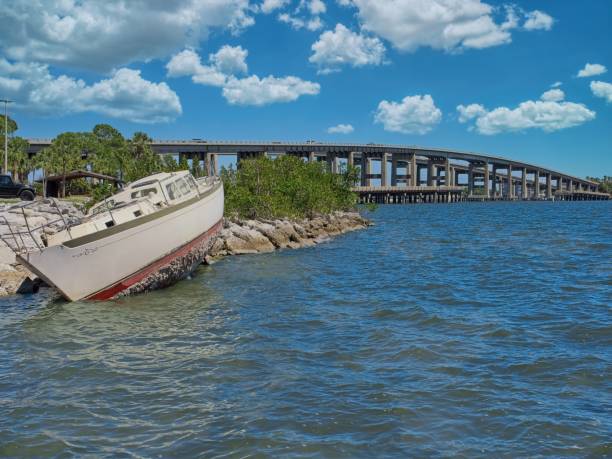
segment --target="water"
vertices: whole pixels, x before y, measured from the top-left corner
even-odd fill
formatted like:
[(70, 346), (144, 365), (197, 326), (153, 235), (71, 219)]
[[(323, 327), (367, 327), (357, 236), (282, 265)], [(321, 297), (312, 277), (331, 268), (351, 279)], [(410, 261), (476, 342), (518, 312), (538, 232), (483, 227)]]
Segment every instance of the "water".
[(48, 294), (0, 301), (0, 456), (185, 457), (600, 457), (612, 455), (612, 202), (576, 203), (513, 203), (382, 206), (372, 216), (377, 226), (311, 249), (232, 258), (199, 270), (197, 277), (164, 291), (107, 304), (63, 303)]

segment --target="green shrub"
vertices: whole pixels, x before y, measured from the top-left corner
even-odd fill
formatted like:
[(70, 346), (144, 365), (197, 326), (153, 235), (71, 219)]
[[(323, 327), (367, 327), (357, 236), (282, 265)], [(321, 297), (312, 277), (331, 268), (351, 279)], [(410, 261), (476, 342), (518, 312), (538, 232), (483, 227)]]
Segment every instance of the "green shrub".
[(273, 160), (265, 157), (241, 161), (239, 169), (223, 168), (221, 174), (225, 189), (225, 215), (246, 218), (300, 218), (329, 213), (338, 210), (344, 210), (354, 207), (357, 196), (350, 190), (357, 178), (356, 171), (352, 168), (339, 174), (333, 174), (327, 171), (326, 164), (319, 162), (305, 162), (298, 158), (290, 156), (283, 156)]

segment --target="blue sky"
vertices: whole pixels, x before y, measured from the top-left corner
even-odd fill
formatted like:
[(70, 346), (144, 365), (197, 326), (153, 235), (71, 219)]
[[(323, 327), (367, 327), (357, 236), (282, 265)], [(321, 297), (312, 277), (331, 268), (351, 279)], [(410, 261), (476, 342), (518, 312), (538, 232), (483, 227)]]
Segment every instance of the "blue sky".
[(110, 123), (128, 135), (140, 129), (159, 139), (221, 139), (350, 141), (432, 146), (491, 153), (540, 164), (582, 176), (612, 175), (612, 43), (608, 25), (612, 22), (612, 4), (606, 0), (552, 0), (505, 2), (478, 0), (179, 0), (87, 1), (8, 0), (0, 13), (0, 21), (9, 26), (0, 30), (0, 95), (17, 101), (10, 109), (20, 126), (19, 134), (28, 137), (51, 137), (65, 130), (89, 130), (97, 123)]

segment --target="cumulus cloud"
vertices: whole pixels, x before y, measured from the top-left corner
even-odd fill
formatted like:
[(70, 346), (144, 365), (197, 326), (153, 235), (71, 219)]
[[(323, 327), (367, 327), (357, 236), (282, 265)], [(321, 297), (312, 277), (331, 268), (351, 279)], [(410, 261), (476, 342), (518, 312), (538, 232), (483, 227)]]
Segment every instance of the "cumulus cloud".
[(210, 65), (202, 65), (200, 56), (195, 51), (188, 49), (180, 52), (172, 57), (166, 66), (168, 77), (174, 77), (191, 76), (193, 82), (204, 85), (223, 87), (225, 84), (229, 75), (240, 73), (246, 73), (248, 69), (246, 62), (248, 52), (239, 46), (235, 47), (225, 45), (216, 53), (210, 55), (209, 58)]
[(559, 81), (556, 82), (551, 85), (551, 88), (558, 88), (558, 87), (562, 86), (563, 83)]
[(608, 103), (612, 103), (612, 84), (606, 82), (598, 81), (592, 81), (590, 84), (591, 92), (597, 97), (604, 98)]
[(367, 65), (379, 65), (383, 63), (385, 54), (385, 47), (378, 38), (365, 36), (351, 31), (342, 24), (337, 24), (334, 30), (322, 33), (318, 40), (313, 44), (311, 48), (313, 52), (309, 59), (310, 62), (316, 64), (319, 68), (320, 73), (328, 73), (340, 70), (340, 66), (349, 65), (353, 67), (359, 67)]
[(184, 1), (116, 0), (11, 0), (7, 6), (0, 9), (0, 52), (10, 60), (47, 63), (55, 65), (106, 71), (133, 62), (165, 57), (186, 46), (196, 46), (214, 28), (226, 29), (237, 32), (253, 24), (248, 0), (188, 0)]
[(338, 125), (330, 127), (327, 130), (328, 133), (333, 134), (349, 134), (353, 132), (354, 132), (354, 127), (350, 124), (338, 124)]
[(264, 0), (262, 4), (261, 4), (259, 8), (264, 14), (268, 14), (278, 9), (284, 8), (288, 4), (290, 3), (290, 0)]
[(0, 73), (7, 76), (0, 78), (0, 92), (17, 101), (16, 109), (44, 115), (62, 115), (86, 112), (91, 112), (141, 123), (155, 123), (171, 121), (182, 113), (181, 103), (176, 93), (170, 89), (166, 83), (156, 83), (143, 79), (139, 71), (125, 68), (114, 71), (110, 77), (89, 85), (82, 80), (63, 75), (56, 77), (51, 74), (47, 65), (35, 63), (11, 63), (4, 59), (0, 59)]
[(457, 109), (460, 115), (459, 122), (466, 122), (471, 119), (475, 119), (475, 128), (480, 134), (491, 135), (507, 132), (513, 132), (531, 129), (538, 129), (548, 132), (552, 132), (580, 125), (596, 118), (596, 113), (590, 110), (583, 104), (564, 101), (565, 96), (562, 90), (552, 89), (543, 94), (539, 100), (535, 101), (530, 100), (523, 102), (513, 109), (505, 107), (499, 107), (489, 111), (480, 105), (474, 104), (467, 106), (459, 105)]
[(223, 95), (230, 104), (241, 105), (249, 105), (260, 106), (275, 103), (296, 101), (301, 95), (317, 95), (320, 91), (320, 85), (316, 83), (305, 81), (293, 76), (279, 78), (272, 76), (262, 78), (255, 75), (249, 77), (238, 79), (234, 77), (230, 77), (223, 89)]
[(486, 114), (486, 110), (485, 107), (479, 104), (471, 104), (467, 106), (461, 105), (457, 106), (457, 110), (459, 113), (459, 123), (465, 123), (473, 119)]
[(442, 112), (436, 107), (432, 98), (430, 95), (406, 96), (401, 102), (397, 102), (384, 100), (379, 103), (375, 116), (375, 123), (382, 124), (386, 131), (403, 133), (408, 134), (425, 134), (433, 129), (435, 125), (439, 124), (442, 118)]
[(317, 95), (320, 91), (320, 85), (294, 76), (289, 76), (280, 78), (272, 76), (261, 78), (256, 75), (239, 78), (235, 75), (247, 72), (248, 68), (246, 62), (248, 51), (240, 47), (233, 47), (225, 45), (216, 53), (209, 55), (209, 65), (202, 64), (200, 56), (193, 50), (184, 50), (173, 56), (166, 66), (168, 77), (178, 77), (189, 76), (194, 83), (222, 88), (222, 95), (230, 104), (259, 106), (274, 103), (296, 101), (301, 95)]
[(454, 51), (467, 48), (480, 49), (500, 45), (511, 42), (511, 30), (519, 27), (519, 14), (526, 17), (528, 22), (532, 17), (538, 19), (537, 27), (531, 27), (534, 20), (529, 23), (529, 29), (542, 28), (543, 16), (553, 19), (541, 12), (526, 13), (522, 10), (511, 6), (505, 7), (505, 18), (500, 22), (497, 17), (500, 9), (478, 0), (396, 0), (392, 1), (370, 0), (341, 0), (340, 4), (345, 6), (352, 5), (358, 9), (358, 16), (364, 29), (376, 34), (392, 43), (398, 50), (411, 52), (421, 47), (428, 47), (449, 51)]
[(565, 99), (565, 93), (561, 90), (556, 88), (547, 91), (542, 94), (541, 99), (541, 100), (546, 101), (552, 101), (557, 102), (561, 101)]
[(607, 68), (600, 64), (595, 64), (587, 63), (583, 69), (578, 72), (577, 76), (581, 78), (595, 76), (603, 74), (607, 72)]
[(550, 31), (554, 23), (554, 19), (549, 15), (539, 10), (535, 10), (530, 12), (526, 13), (526, 20), (523, 27), (527, 30), (543, 30)]
[(297, 30), (305, 28), (311, 31), (315, 31), (321, 29), (324, 24), (319, 16), (327, 12), (326, 4), (321, 0), (300, 0), (299, 4), (292, 13), (285, 13), (279, 14), (278, 19), (281, 22), (288, 24), (293, 28)]

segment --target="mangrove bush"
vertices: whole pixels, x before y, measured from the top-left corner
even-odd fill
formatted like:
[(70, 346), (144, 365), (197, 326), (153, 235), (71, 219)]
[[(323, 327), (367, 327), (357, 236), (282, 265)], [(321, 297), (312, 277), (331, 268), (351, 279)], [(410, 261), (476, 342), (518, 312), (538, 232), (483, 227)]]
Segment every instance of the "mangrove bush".
[(321, 162), (306, 162), (293, 156), (282, 156), (275, 159), (263, 157), (241, 161), (238, 168), (223, 168), (221, 174), (225, 189), (225, 215), (243, 218), (300, 218), (329, 213), (338, 210), (346, 210), (356, 205), (356, 195), (350, 190), (357, 178), (356, 169), (350, 168), (337, 175), (328, 172), (326, 164)]

